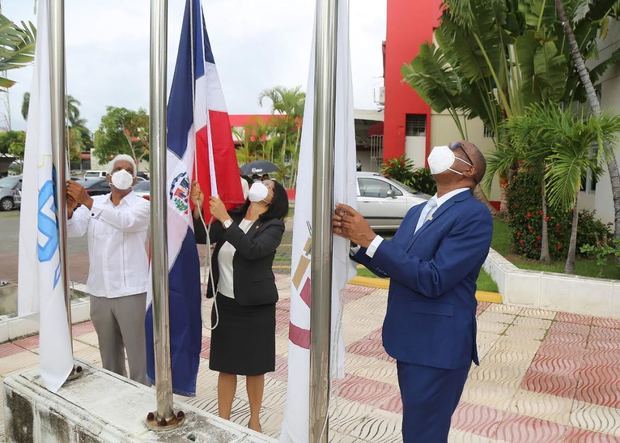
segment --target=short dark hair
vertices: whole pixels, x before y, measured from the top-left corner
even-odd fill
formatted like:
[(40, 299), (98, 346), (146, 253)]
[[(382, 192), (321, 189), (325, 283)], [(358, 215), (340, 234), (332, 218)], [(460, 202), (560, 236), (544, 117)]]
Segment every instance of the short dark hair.
[(251, 187), (253, 183), (253, 179), (246, 175), (241, 175), (241, 178), (245, 180), (248, 185), (248, 187)]
[(266, 221), (272, 219), (276, 219), (283, 220), (287, 216), (289, 209), (289, 205), (288, 196), (285, 188), (277, 180), (270, 179), (274, 184), (272, 200), (266, 212), (260, 215), (259, 220)]

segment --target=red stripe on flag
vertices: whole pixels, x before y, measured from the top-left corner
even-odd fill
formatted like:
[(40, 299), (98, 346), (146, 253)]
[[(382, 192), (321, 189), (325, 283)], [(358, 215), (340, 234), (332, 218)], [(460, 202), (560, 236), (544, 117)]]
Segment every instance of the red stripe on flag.
[(289, 323), (289, 340), (296, 345), (303, 348), (308, 349), (310, 348), (310, 331), (306, 329), (303, 329), (297, 326), (290, 322)]
[[(224, 112), (209, 111), (209, 118), (211, 126), (211, 139), (213, 143), (213, 154), (219, 198), (223, 201), (228, 209), (243, 204), (244, 202), (240, 179), (240, 175), (234, 147), (228, 114)], [(196, 153), (198, 164), (198, 181), (207, 199), (211, 194), (211, 186), (209, 161), (207, 128), (203, 127), (196, 132)], [(206, 201), (202, 210), (206, 221), (210, 219), (209, 207)]]

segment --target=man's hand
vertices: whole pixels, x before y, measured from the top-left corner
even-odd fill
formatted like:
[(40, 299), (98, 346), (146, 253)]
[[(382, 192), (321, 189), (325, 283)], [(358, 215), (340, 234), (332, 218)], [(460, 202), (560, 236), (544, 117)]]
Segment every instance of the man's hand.
[(362, 247), (367, 248), (376, 236), (376, 235), (362, 215), (350, 206), (343, 204), (338, 204), (336, 207), (333, 222), (333, 229), (335, 234), (348, 239)]
[(93, 201), (84, 187), (73, 181), (68, 181), (66, 185), (67, 189), (67, 197), (72, 199), (77, 203), (82, 204), (86, 206), (90, 209), (92, 208)]
[(69, 219), (72, 218), (73, 213), (76, 208), (78, 204), (73, 198), (68, 195), (67, 196), (66, 200), (67, 210), (67, 216)]

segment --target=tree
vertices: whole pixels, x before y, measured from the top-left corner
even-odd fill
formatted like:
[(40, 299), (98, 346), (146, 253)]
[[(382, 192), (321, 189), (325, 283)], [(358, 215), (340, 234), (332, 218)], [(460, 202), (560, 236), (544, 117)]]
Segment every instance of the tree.
[(549, 249), (547, 217), (546, 184), (544, 178), (544, 174), (548, 164), (548, 160), (552, 153), (551, 146), (538, 134), (541, 124), (540, 120), (544, 113), (538, 111), (538, 105), (532, 105), (525, 113), (511, 117), (503, 122), (501, 130), (504, 135), (503, 141), (499, 143), (496, 150), (488, 157), (487, 172), (483, 182), (484, 187), (489, 191), (494, 175), (506, 175), (517, 163), (520, 170), (526, 170), (532, 172), (536, 178), (540, 176), (542, 217), (541, 236), (541, 251), (539, 260), (548, 263), (552, 260)]
[(0, 132), (0, 154), (9, 154), (14, 156), (20, 159), (23, 159), (25, 143), (25, 131), (6, 131), (4, 132)]
[[(34, 56), (36, 37), (36, 27), (30, 22), (21, 22), (21, 25), (17, 25), (0, 13), (0, 72), (8, 71), (14, 69), (20, 68), (32, 62)], [(16, 83), (5, 76), (0, 76), (0, 87), (8, 89)]]
[(23, 96), (22, 104), (21, 109), (21, 114), (24, 120), (27, 120), (29, 110), (30, 98), (30, 94), (29, 92), (25, 92)]
[(138, 168), (141, 160), (148, 160), (150, 147), (149, 140), (149, 117), (145, 110), (141, 109), (135, 111), (123, 108), (108, 106), (106, 109), (106, 113), (102, 118), (99, 126), (94, 135), (94, 153), (100, 162), (107, 162), (116, 155), (120, 153), (131, 155), (134, 159)]
[(271, 120), (274, 128), (274, 145), (279, 145), (279, 151), (272, 157), (272, 161), (280, 167), (281, 178), (285, 186), (291, 187), (295, 185), (297, 172), (300, 145), (301, 127), (305, 103), (305, 93), (301, 91), (301, 87), (289, 88), (278, 86), (265, 90), (259, 95), (259, 104), (263, 105), (263, 100), (267, 98), (272, 101), (272, 114), (281, 116), (281, 118)]
[[(90, 131), (85, 125), (87, 121), (80, 117), (80, 112), (79, 107), (81, 103), (71, 95), (67, 95), (66, 99), (67, 109), (67, 142), (69, 157), (71, 161), (78, 161), (80, 152), (90, 151), (93, 147), (93, 143)], [(30, 92), (25, 92), (23, 98), (21, 112), (23, 119), (27, 120), (29, 110), (30, 98)]]
[[(565, 9), (562, 0), (554, 0), (557, 13), (567, 39), (571, 57), (577, 74), (584, 89), (587, 100), (592, 112), (596, 116), (601, 116), (600, 104), (589, 72), (586, 66), (580, 45), (571, 25), (571, 20)], [(615, 217), (615, 237), (620, 240), (620, 173), (613, 147), (604, 145), (605, 158), (611, 182)], [(586, 2), (589, 9), (587, 15), (594, 19), (602, 20), (619, 5), (617, 0), (602, 1)], [(605, 63), (608, 65), (615, 61), (620, 60), (620, 49), (619, 47)], [(594, 68), (595, 76), (602, 75), (601, 69)]]
[[(563, 109), (559, 104), (545, 103), (529, 107), (522, 116), (512, 118), (518, 120), (508, 124), (519, 126), (517, 131), (510, 129), (520, 136), (511, 138), (511, 145), (499, 150), (490, 160), (490, 169), (496, 171), (516, 160), (521, 161), (521, 167), (537, 168), (544, 173), (544, 192), (549, 206), (562, 211), (573, 211), (573, 217), (568, 252), (564, 269), (567, 274), (574, 274), (577, 243), (577, 231), (579, 218), (578, 201), (583, 178), (590, 170), (595, 176), (599, 175), (604, 155), (603, 145), (615, 141), (615, 132), (620, 131), (620, 117), (603, 114), (599, 116), (586, 116), (582, 113), (576, 113), (571, 109)], [(496, 162), (504, 155), (502, 165), (498, 167)], [(530, 145), (526, 150), (519, 140)]]
[[(467, 125), (459, 117), (460, 113), (467, 119), (478, 117), (494, 132), (496, 149), (502, 142), (501, 124), (505, 119), (522, 114), (530, 104), (551, 101), (567, 104), (574, 100), (584, 100), (576, 72), (570, 68), (571, 59), (565, 35), (556, 18), (552, 2), (544, 0), (443, 0), (440, 26), (435, 31), (435, 44), (422, 44), (418, 56), (402, 70), (404, 78), (436, 112), (449, 111), (462, 137), (467, 138)], [(599, 0), (579, 21), (579, 46), (587, 50), (586, 54), (592, 63), (592, 71), (598, 79), (610, 65), (610, 60), (594, 63), (598, 38), (603, 37), (605, 25), (602, 18), (609, 11), (600, 5), (611, 0)], [(620, 56), (619, 50), (613, 54), (612, 59)]]

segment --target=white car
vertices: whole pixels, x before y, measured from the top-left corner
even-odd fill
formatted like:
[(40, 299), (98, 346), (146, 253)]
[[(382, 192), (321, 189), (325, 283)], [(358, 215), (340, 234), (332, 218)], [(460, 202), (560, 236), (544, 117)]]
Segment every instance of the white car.
[(357, 172), (357, 204), (359, 212), (367, 219), (374, 231), (394, 231), (398, 229), (404, 217), (411, 207), (426, 202), (431, 196), (417, 192), (405, 185), (395, 180), (387, 178), (378, 173), (368, 172)]
[(0, 179), (0, 211), (8, 211), (21, 205), (21, 197), (22, 175), (18, 176), (8, 176)]
[(92, 180), (97, 179), (104, 178), (108, 175), (106, 171), (98, 170), (87, 170), (82, 179), (87, 180), (91, 179)]

